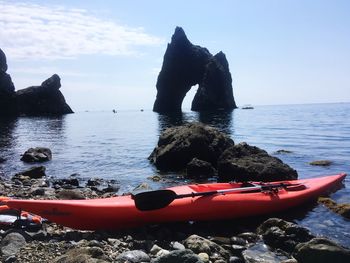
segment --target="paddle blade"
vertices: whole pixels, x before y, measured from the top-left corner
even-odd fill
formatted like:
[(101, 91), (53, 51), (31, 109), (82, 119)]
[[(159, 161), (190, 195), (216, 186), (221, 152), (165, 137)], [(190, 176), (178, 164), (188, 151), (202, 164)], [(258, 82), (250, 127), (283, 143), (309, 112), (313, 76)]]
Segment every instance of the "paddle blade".
[(168, 205), (177, 198), (177, 194), (173, 191), (164, 189), (166, 190), (161, 190), (145, 192), (139, 193), (131, 197), (134, 199), (136, 208), (142, 211), (146, 211), (158, 209), (166, 207)]

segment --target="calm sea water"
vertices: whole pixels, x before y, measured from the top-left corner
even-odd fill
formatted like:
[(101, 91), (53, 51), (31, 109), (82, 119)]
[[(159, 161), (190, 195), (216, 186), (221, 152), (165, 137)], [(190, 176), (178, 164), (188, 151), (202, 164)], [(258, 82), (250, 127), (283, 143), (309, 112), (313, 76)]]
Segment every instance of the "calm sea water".
[[(150, 164), (147, 158), (155, 147), (160, 133), (167, 127), (193, 121), (199, 121), (216, 127), (229, 134), (236, 143), (244, 141), (266, 150), (284, 161), (297, 170), (301, 179), (342, 172), (350, 173), (350, 102), (341, 104), (323, 104), (276, 106), (258, 106), (251, 110), (237, 109), (230, 113), (199, 113), (187, 111), (177, 115), (161, 115), (150, 111), (119, 111), (115, 115), (111, 112), (84, 112), (58, 117), (22, 117), (11, 120), (0, 120), (0, 156), (8, 160), (0, 165), (0, 172), (9, 177), (32, 166), (20, 161), (21, 154), (30, 147), (49, 147), (53, 153), (53, 160), (45, 164), (48, 176), (63, 178), (77, 172), (84, 181), (91, 178), (115, 179), (121, 186), (120, 193), (131, 190), (142, 182), (147, 182), (155, 189), (177, 183), (176, 174), (165, 174), (166, 181), (158, 183), (151, 181), (148, 177), (158, 174), (157, 170)], [(315, 205), (292, 219), (310, 228), (313, 232), (331, 237), (346, 246), (350, 246), (350, 222), (320, 206)], [(337, 201), (350, 203), (350, 175), (346, 180), (343, 188), (330, 196)], [(334, 163), (328, 167), (310, 166), (309, 161), (327, 159)], [(292, 153), (279, 154), (275, 152), (282, 149)]]

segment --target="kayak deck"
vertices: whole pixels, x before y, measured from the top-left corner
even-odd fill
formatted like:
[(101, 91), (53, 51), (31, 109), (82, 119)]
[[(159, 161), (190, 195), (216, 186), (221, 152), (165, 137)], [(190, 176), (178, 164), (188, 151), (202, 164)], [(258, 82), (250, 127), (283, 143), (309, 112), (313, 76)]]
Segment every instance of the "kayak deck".
[[(84, 230), (101, 230), (131, 228), (145, 225), (164, 222), (209, 220), (237, 218), (272, 213), (300, 205), (321, 195), (330, 190), (337, 185), (345, 178), (347, 174), (339, 174), (317, 178), (276, 182), (274, 183), (302, 184), (306, 186), (299, 189), (278, 189), (276, 193), (262, 192), (250, 192), (219, 194), (190, 198), (177, 199), (164, 208), (147, 211), (141, 211), (136, 208), (134, 201), (130, 195), (99, 199), (79, 200), (27, 200), (11, 199), (4, 201), (11, 208), (27, 211), (41, 216), (53, 222), (69, 227)], [(242, 183), (213, 183), (211, 184), (195, 184), (167, 188), (179, 194), (185, 194), (242, 187)]]

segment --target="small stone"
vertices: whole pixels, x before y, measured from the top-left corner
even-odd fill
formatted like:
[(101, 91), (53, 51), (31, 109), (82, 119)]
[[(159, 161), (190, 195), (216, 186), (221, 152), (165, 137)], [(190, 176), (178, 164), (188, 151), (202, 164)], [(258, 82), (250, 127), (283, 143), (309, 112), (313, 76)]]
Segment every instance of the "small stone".
[(209, 263), (210, 262), (209, 255), (206, 253), (202, 253), (204, 252), (200, 253), (199, 252), (198, 256), (203, 262), (204, 263)]
[(237, 245), (244, 246), (248, 244), (248, 241), (245, 239), (241, 237), (238, 237), (234, 236), (232, 237), (231, 238), (231, 242), (233, 245)]
[(148, 262), (150, 261), (150, 257), (144, 252), (140, 250), (131, 250), (133, 251), (128, 251), (124, 252), (121, 254), (116, 258), (116, 262), (124, 263), (125, 261), (128, 262), (135, 263), (144, 262)]
[(195, 254), (191, 250), (187, 249), (183, 250), (176, 250), (172, 251), (168, 254), (161, 257), (155, 259), (152, 263), (175, 263), (179, 262), (184, 263), (203, 263), (203, 261)]
[(185, 249), (185, 246), (182, 244), (176, 241), (175, 242), (171, 242), (171, 247), (175, 250), (180, 250)]
[(237, 236), (237, 237), (242, 238), (246, 240), (250, 243), (252, 243), (256, 242), (259, 238), (260, 237), (256, 234), (252, 232), (244, 232), (246, 233), (242, 233), (238, 235)]
[(229, 259), (229, 263), (244, 263), (242, 259), (238, 257), (234, 256), (231, 256)]
[(170, 253), (170, 251), (169, 250), (161, 249), (161, 250), (157, 252), (156, 257), (161, 257), (166, 255)]
[(155, 255), (160, 251), (162, 250), (162, 248), (155, 244), (156, 245), (153, 245), (150, 251), (150, 254)]

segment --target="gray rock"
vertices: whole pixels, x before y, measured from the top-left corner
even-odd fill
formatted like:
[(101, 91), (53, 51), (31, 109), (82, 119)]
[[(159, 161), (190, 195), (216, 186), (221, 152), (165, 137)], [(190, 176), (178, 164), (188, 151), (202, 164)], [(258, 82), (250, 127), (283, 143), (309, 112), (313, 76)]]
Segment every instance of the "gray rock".
[(224, 259), (228, 259), (229, 257), (229, 252), (221, 246), (217, 244), (216, 243), (204, 238), (197, 235), (191, 235), (191, 236), (187, 238), (184, 242), (185, 247), (192, 250), (193, 252), (197, 253), (197, 254), (202, 252), (206, 253), (210, 256), (217, 254)]
[(81, 191), (77, 190), (73, 190), (66, 189), (59, 191), (56, 195), (56, 196), (58, 199), (67, 200), (80, 200), (85, 199), (85, 198)]
[(223, 152), (218, 161), (218, 176), (221, 181), (272, 181), (296, 179), (298, 176), (296, 171), (276, 157), (271, 156), (265, 151), (254, 146), (251, 146), (246, 143), (240, 143), (240, 144), (232, 146)]
[(54, 259), (53, 263), (83, 263), (81, 262), (88, 263), (105, 263), (109, 262), (102, 249), (97, 247), (83, 247), (81, 248), (75, 248), (68, 250), (65, 254)]
[(185, 246), (182, 244), (176, 241), (175, 242), (171, 242), (171, 248), (175, 250), (180, 250), (185, 249)]
[(148, 262), (150, 261), (150, 257), (143, 251), (139, 250), (131, 250), (133, 251), (128, 251), (124, 252), (121, 254), (116, 258), (116, 262), (124, 263), (125, 262), (137, 263), (142, 262)]
[(180, 263), (178, 262), (185, 263), (205, 263), (195, 254), (190, 250), (186, 249), (184, 250), (176, 250), (172, 251), (168, 254), (158, 258), (157, 258), (151, 262), (153, 263)]
[(191, 123), (180, 126), (166, 129), (159, 137), (158, 146), (153, 151), (149, 158), (149, 159), (158, 169), (165, 170), (183, 170), (190, 161), (195, 158), (208, 162), (215, 166), (219, 157), (225, 149), (235, 144), (227, 135), (222, 133), (218, 130), (209, 126), (204, 125), (200, 123)]
[(350, 262), (350, 250), (346, 249), (331, 241), (325, 238), (314, 238), (308, 242), (299, 244), (296, 247), (293, 255), (299, 263), (312, 263), (316, 262), (319, 263), (330, 263), (328, 262), (337, 263), (341, 263)]
[(2, 257), (5, 259), (13, 255), (17, 254), (20, 249), (24, 246), (26, 245), (26, 240), (24, 236), (17, 232), (11, 232), (4, 237), (1, 242), (1, 249)]
[(37, 147), (35, 148), (31, 148), (26, 151), (23, 155), (21, 159), (22, 161), (30, 163), (33, 162), (43, 162), (48, 161), (52, 159), (52, 153), (50, 149), (49, 148), (41, 147)]

